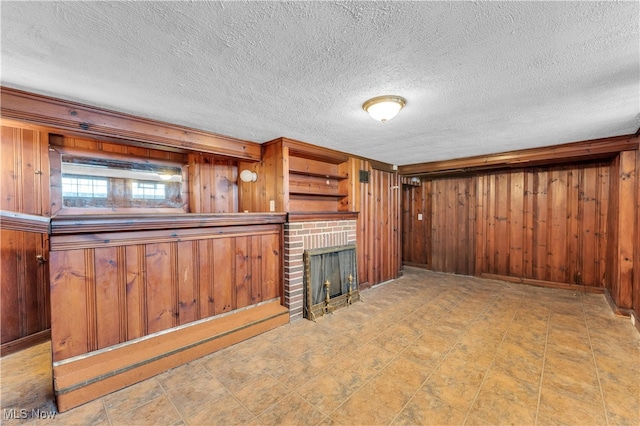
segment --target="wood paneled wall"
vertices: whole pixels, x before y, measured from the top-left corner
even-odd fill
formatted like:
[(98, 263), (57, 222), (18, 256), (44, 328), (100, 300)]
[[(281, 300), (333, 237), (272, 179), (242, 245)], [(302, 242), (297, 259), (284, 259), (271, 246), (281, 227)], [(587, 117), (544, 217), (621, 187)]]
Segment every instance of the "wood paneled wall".
[(50, 215), (48, 191), (49, 180), (48, 141), (47, 134), (39, 131), (29, 129), (3, 125), (0, 149), (0, 171), (1, 175), (0, 184), (0, 210), (46, 216)]
[(609, 198), (610, 168), (607, 161), (563, 166), (529, 168), (504, 172), (481, 174), (478, 178), (478, 226), (476, 250), (477, 273), (483, 273), (545, 281), (595, 287), (604, 287), (606, 274), (607, 230)]
[(189, 163), (189, 188), (190, 212), (195, 213), (238, 213), (238, 169), (236, 161), (219, 159), (209, 155), (190, 154), (188, 159)]
[[(528, 283), (608, 292), (619, 313), (633, 312), (640, 318), (640, 184), (638, 174), (640, 167), (640, 154), (638, 149), (623, 151), (611, 158), (558, 165), (471, 172), (465, 175), (424, 179), (420, 186), (406, 184), (403, 188), (403, 261), (439, 271), (492, 277)], [(638, 138), (627, 139), (637, 144)], [(423, 220), (418, 220), (418, 214), (423, 214)]]
[[(29, 232), (30, 230), (0, 229), (0, 242), (2, 265), (0, 287), (0, 304), (1, 318), (0, 329), (1, 341), (3, 345), (47, 330), (50, 326), (48, 264), (37, 260), (36, 256), (42, 256), (43, 261), (47, 258), (48, 234)], [(3, 125), (1, 129), (0, 158), (0, 210), (44, 216), (50, 216), (49, 192), (49, 172), (47, 140), (47, 134), (32, 129)]]
[(633, 291), (634, 300), (633, 303), (633, 309), (636, 320), (636, 327), (640, 332), (640, 206), (640, 181), (640, 146), (636, 153), (636, 164), (635, 168), (636, 174), (636, 218), (635, 225), (634, 246), (635, 254), (634, 258)]
[[(351, 157), (348, 164), (349, 182), (351, 186), (350, 195), (340, 210), (359, 212), (357, 234), (358, 270), (360, 281), (365, 287), (381, 283), (398, 277), (401, 273), (402, 265), (400, 243), (401, 232), (400, 225), (400, 178), (397, 173), (390, 172), (374, 169), (369, 161)], [(359, 182), (359, 170), (370, 171), (369, 183)]]
[(640, 225), (638, 221), (638, 204), (640, 200), (637, 198), (639, 182), (638, 175), (640, 165), (638, 161), (638, 150), (634, 151), (623, 151), (615, 158), (611, 165), (611, 172), (612, 180), (609, 211), (610, 218), (609, 222), (610, 240), (611, 247), (607, 267), (608, 274), (610, 278), (608, 288), (610, 296), (617, 307), (624, 313), (628, 313), (635, 308), (637, 313), (638, 306), (634, 304), (634, 290), (640, 291), (636, 286), (634, 275), (640, 274), (640, 266), (637, 262), (636, 251), (640, 250), (640, 243), (637, 229)]
[(427, 267), (436, 271), (472, 275), (475, 270), (475, 236), (477, 195), (475, 177), (453, 177), (425, 180), (419, 186), (404, 184), (402, 206), (403, 212), (403, 261), (411, 265)]
[(51, 240), (51, 301), (53, 306), (65, 307), (52, 312), (52, 340), (53, 360), (58, 361), (120, 343), (281, 296), (281, 255), (282, 227), (278, 225), (254, 225), (228, 228), (197, 228), (186, 230), (135, 231), (98, 234), (54, 235)]
[(106, 153), (125, 154), (139, 157), (174, 161), (178, 163), (186, 164), (187, 160), (186, 154), (175, 152), (159, 150), (150, 148), (131, 145), (106, 142), (88, 138), (83, 138), (71, 136), (56, 135), (52, 135), (51, 142), (52, 146), (57, 146), (82, 149)]

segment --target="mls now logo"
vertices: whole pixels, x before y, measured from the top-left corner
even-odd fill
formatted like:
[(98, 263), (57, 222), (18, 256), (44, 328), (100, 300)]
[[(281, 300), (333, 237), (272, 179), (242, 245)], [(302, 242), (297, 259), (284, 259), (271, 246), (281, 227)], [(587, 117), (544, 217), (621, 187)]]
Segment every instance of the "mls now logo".
[(30, 419), (36, 418), (37, 419), (53, 419), (56, 414), (54, 411), (48, 411), (37, 409), (32, 409), (29, 413), (29, 410), (25, 409), (3, 409), (3, 420)]

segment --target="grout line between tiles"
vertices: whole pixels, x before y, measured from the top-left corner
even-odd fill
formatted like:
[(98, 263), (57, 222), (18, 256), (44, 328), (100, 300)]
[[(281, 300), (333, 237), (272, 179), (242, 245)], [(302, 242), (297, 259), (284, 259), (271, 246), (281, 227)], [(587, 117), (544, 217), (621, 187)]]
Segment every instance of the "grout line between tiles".
[(184, 418), (183, 417), (179, 409), (178, 409), (160, 381), (158, 379), (157, 381), (157, 376), (154, 378), (158, 384), (164, 395), (177, 413), (180, 419), (184, 424), (188, 424)]
[[(491, 362), (487, 368), (479, 385), (472, 401), (463, 420), (462, 424), (466, 424), (470, 413), (473, 408), (483, 386), (491, 369), (493, 368), (498, 351), (503, 344), (506, 337), (509, 331), (513, 325), (514, 319), (520, 309), (522, 301), (516, 310), (515, 309), (508, 327), (506, 329), (503, 334), (500, 342), (497, 346)], [(498, 297), (496, 294), (496, 300)]]
[(582, 310), (583, 318), (587, 332), (587, 336), (589, 340), (589, 345), (595, 369), (602, 403), (602, 407), (604, 412), (606, 424), (610, 425), (609, 418), (604, 396), (604, 392), (601, 381), (597, 361), (593, 348), (591, 337), (591, 333), (586, 316), (584, 304), (584, 299), (581, 299), (581, 306)]
[(545, 344), (543, 354), (542, 366), (541, 370), (539, 388), (537, 404), (536, 409), (535, 420), (535, 424), (538, 425), (538, 421), (541, 399), (545, 367), (546, 367), (546, 356), (549, 336), (549, 332), (551, 324), (551, 315), (552, 311), (550, 308), (547, 318), (547, 330), (545, 338)]
[[(449, 354), (463, 338), (468, 330), (498, 297), (498, 295), (493, 295), (483, 308), (467, 325), (461, 333), (459, 337), (441, 357), (436, 363), (434, 367), (429, 374), (407, 401), (399, 412), (395, 415), (390, 423), (391, 424), (396, 420), (399, 415), (403, 412), (423, 386), (428, 382), (433, 374), (439, 367)], [(426, 330), (427, 330), (437, 323), (444, 316), (440, 316), (438, 320), (429, 326)], [(461, 300), (455, 305), (450, 308), (448, 312), (459, 305), (459, 304), (467, 298)], [(398, 357), (407, 349), (406, 347), (404, 350), (399, 353)]]

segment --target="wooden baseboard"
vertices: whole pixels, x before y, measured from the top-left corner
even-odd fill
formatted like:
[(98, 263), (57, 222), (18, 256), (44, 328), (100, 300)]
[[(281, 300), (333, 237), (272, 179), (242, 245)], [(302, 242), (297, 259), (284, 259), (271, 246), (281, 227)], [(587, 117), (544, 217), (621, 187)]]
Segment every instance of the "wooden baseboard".
[(632, 322), (639, 333), (640, 333), (640, 315), (638, 315), (635, 311), (631, 311), (631, 316)]
[(47, 329), (40, 332), (29, 335), (1, 345), (0, 348), (0, 357), (11, 354), (46, 341), (51, 339), (51, 330)]
[(431, 267), (427, 264), (418, 263), (412, 262), (403, 262), (403, 266), (415, 267), (416, 268), (431, 270)]
[(570, 290), (598, 294), (604, 294), (606, 289), (598, 287), (586, 286), (549, 281), (507, 276), (485, 273), (481, 273), (480, 277), (484, 278), (505, 281), (514, 283), (531, 285), (548, 288), (553, 288)]
[(608, 289), (604, 291), (605, 297), (605, 298), (614, 314), (618, 316), (627, 317), (631, 315), (632, 310), (628, 309), (620, 308), (616, 305), (608, 290)]
[(165, 371), (267, 331), (289, 322), (289, 311), (277, 301), (268, 303), (215, 319), (180, 328), (146, 339), (123, 344), (92, 353), (56, 362), (53, 366), (54, 389), (58, 410), (62, 412), (151, 377)]

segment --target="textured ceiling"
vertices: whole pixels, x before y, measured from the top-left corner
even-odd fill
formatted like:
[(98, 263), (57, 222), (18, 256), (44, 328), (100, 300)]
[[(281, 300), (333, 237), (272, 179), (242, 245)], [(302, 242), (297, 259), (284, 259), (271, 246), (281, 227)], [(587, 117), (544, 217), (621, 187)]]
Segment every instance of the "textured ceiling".
[[(403, 165), (634, 133), (640, 124), (639, 2), (134, 2), (0, 2), (1, 25), (1, 84), (7, 86), (259, 142), (285, 136), (394, 164)], [(406, 108), (386, 125), (373, 120), (360, 108), (365, 99), (384, 94), (396, 94), (407, 98)]]

